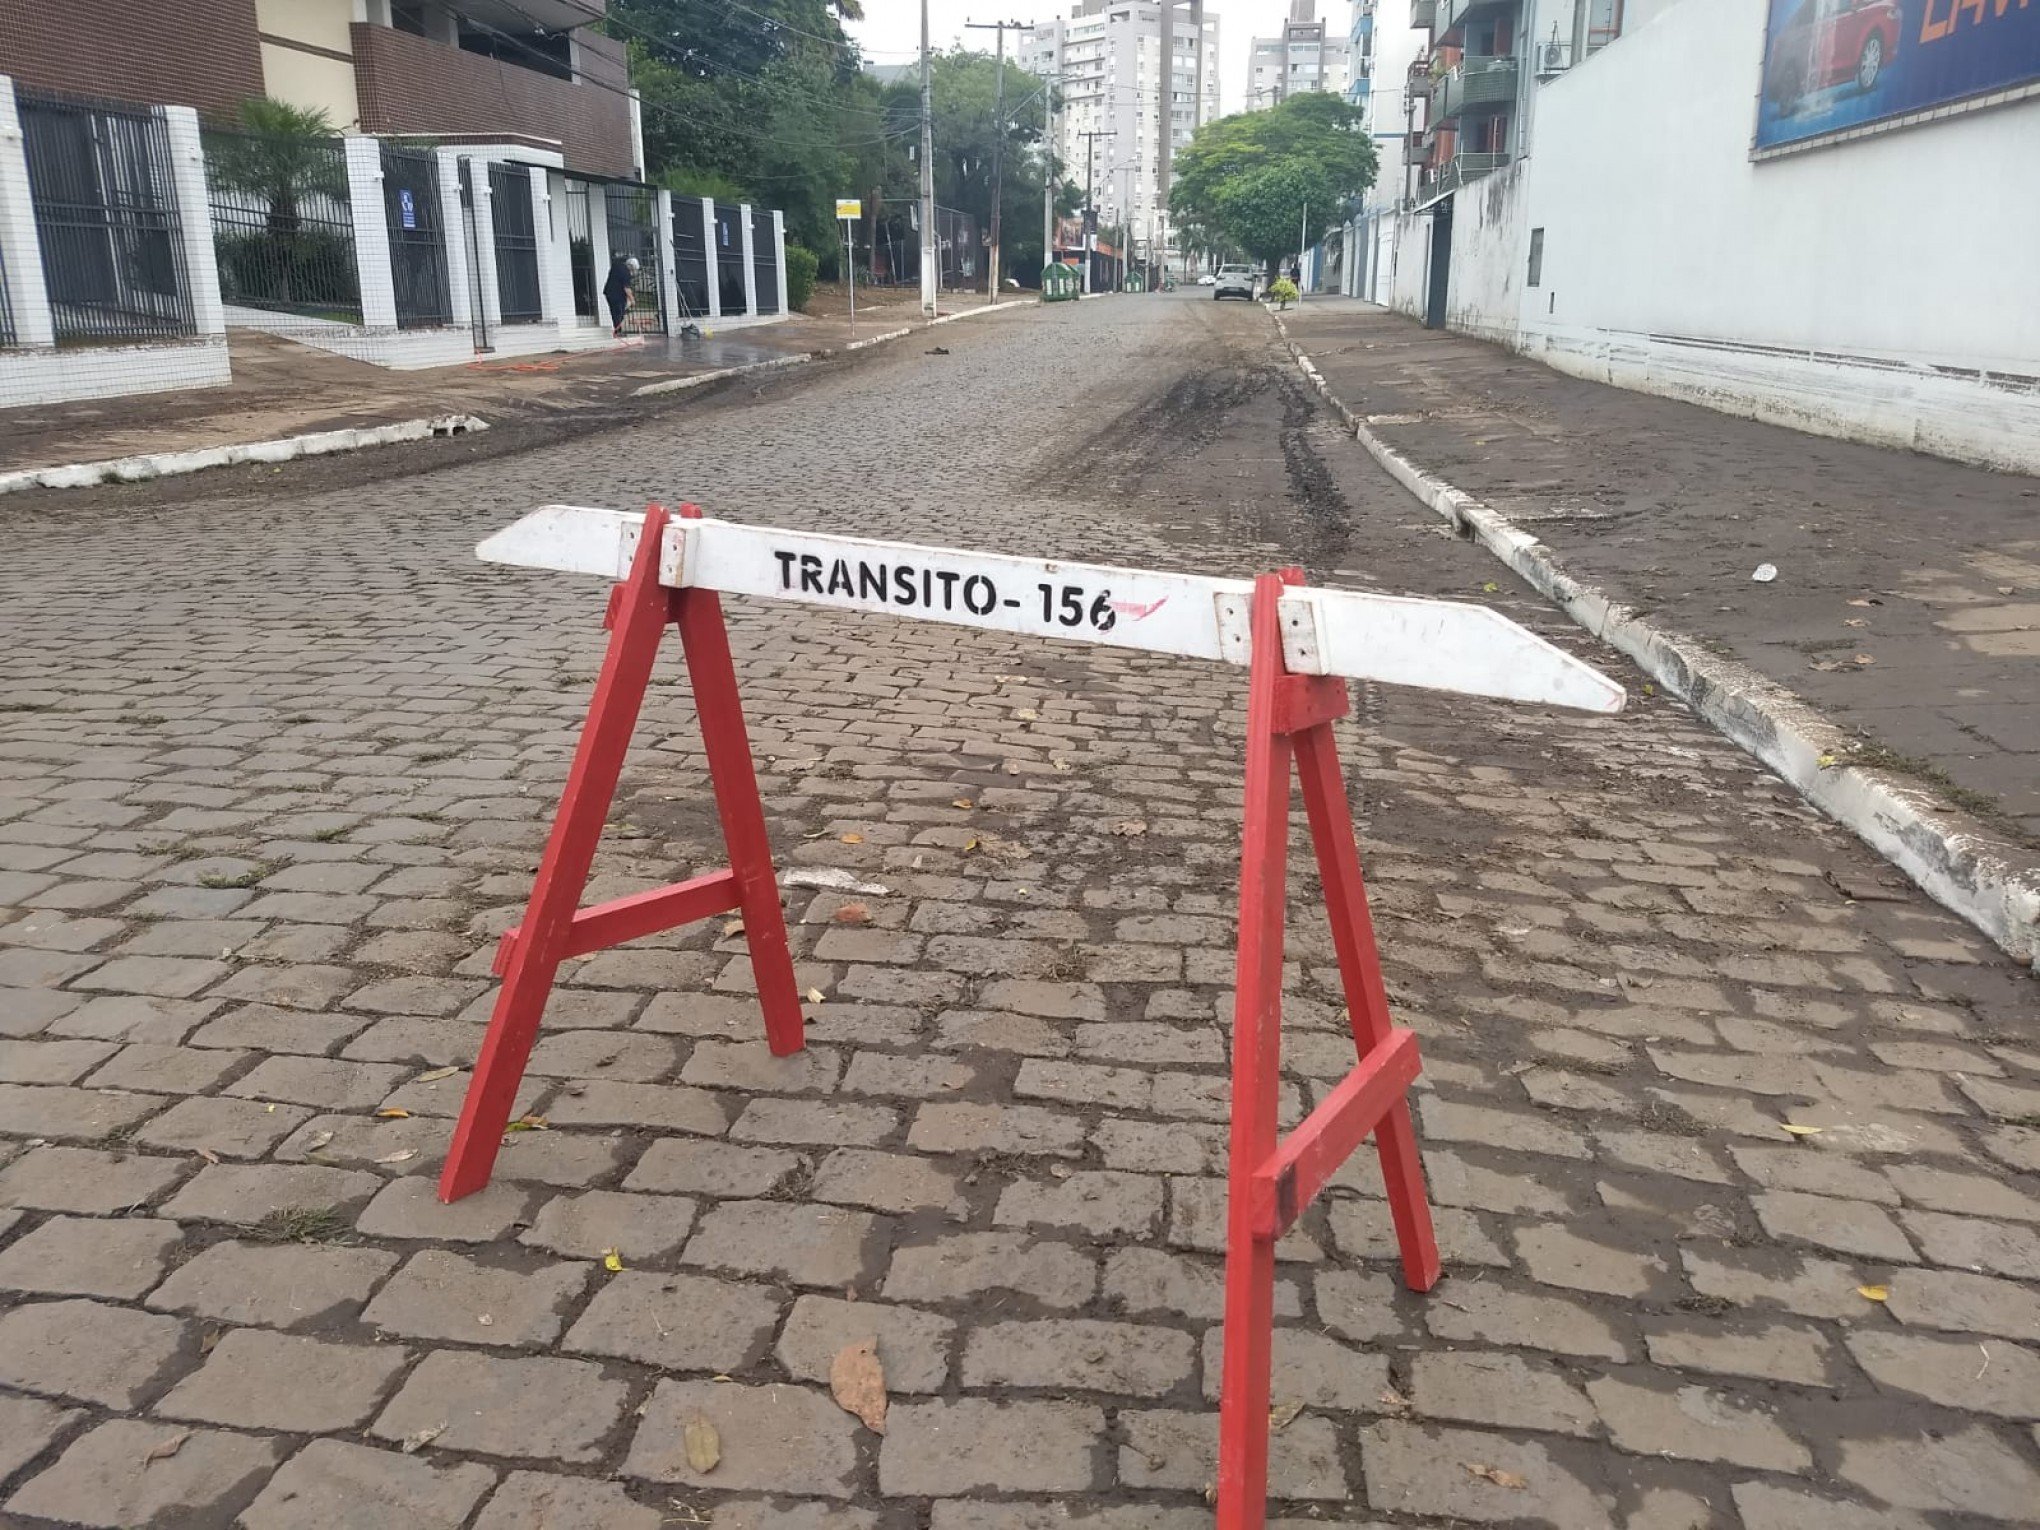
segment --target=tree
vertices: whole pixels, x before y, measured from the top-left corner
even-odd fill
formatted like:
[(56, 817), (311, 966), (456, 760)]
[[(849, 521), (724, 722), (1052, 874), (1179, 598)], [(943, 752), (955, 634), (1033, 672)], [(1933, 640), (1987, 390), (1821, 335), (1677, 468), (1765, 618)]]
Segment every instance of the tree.
[(1312, 91), (1291, 97), (1270, 110), (1221, 118), (1202, 127), (1177, 157), (1170, 206), (1178, 230), (1189, 244), (1238, 250), (1269, 263), (1295, 251), (1306, 213), (1318, 229), (1342, 217), (1374, 182), (1378, 160), (1361, 111), (1339, 96)]
[(267, 228), (272, 237), (287, 238), (300, 230), (302, 202), (318, 194), (345, 200), (349, 194), (345, 164), (335, 145), (333, 124), (322, 110), (304, 109), (265, 97), (245, 99), (239, 108), (237, 130), (216, 137), (206, 157), (213, 186), (260, 199), (265, 203)]
[[(344, 157), (327, 115), (263, 97), (243, 100), (234, 129), (207, 132), (203, 144), (213, 198), (229, 203), (228, 226), (215, 235), (216, 254), (229, 300), (261, 307), (327, 309), (358, 319), (359, 289), (351, 236), (334, 228), (345, 224), (350, 193)], [(313, 226), (306, 229), (304, 216), (307, 204), (316, 202)]]

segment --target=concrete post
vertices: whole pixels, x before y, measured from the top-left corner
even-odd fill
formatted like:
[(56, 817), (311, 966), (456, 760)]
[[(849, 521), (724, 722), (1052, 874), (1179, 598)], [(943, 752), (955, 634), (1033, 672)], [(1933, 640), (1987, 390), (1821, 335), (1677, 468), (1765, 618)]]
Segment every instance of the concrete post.
[(677, 276), (676, 255), (672, 232), (673, 205), (671, 192), (661, 189), (655, 193), (655, 236), (664, 319), (664, 332), (670, 335), (678, 333), (685, 321), (681, 316), (676, 280)]
[(351, 135), (343, 141), (363, 324), (368, 330), (389, 331), (397, 329), (398, 319), (379, 140)]
[(742, 270), (747, 315), (756, 316), (758, 312), (755, 263), (753, 254), (752, 209), (749, 204), (741, 204), (739, 211)]
[(717, 320), (721, 315), (718, 253), (716, 247), (716, 229), (715, 206), (712, 198), (704, 195), (700, 200), (703, 224), (703, 238), (706, 257), (707, 318)]
[(608, 188), (604, 183), (588, 183), (591, 259), (595, 289), (596, 320), (606, 329), (611, 326), (602, 291), (607, 282), (611, 259), (608, 218)]
[(470, 267), (469, 248), (460, 196), (459, 175), (460, 156), (455, 150), (443, 149), (436, 151), (441, 209), (441, 223), (445, 248), (451, 322), (455, 327), (471, 327), (474, 309), (471, 295), (475, 276)]
[(474, 253), (478, 268), (474, 276), (480, 291), (482, 312), (493, 338), (502, 323), (495, 255), (495, 233), (493, 199), (488, 161), (477, 158), (470, 158), (470, 178), (476, 235)]
[(197, 114), (190, 107), (162, 106), (170, 152), (173, 189), (176, 200), (195, 332), (200, 335), (225, 335), (226, 328), (212, 234), (210, 206)]
[(571, 254), (564, 172), (530, 167), (539, 263), (541, 310), (545, 322), (563, 329), (574, 327), (576, 320), (573, 300)]
[(16, 344), (25, 347), (46, 347), (54, 345), (54, 329), (30, 193), (24, 140), (11, 79), (0, 74), (0, 263), (6, 271), (7, 300)]
[(783, 316), (788, 313), (788, 281), (784, 219), (783, 210), (774, 209), (772, 215), (777, 283), (778, 312)]

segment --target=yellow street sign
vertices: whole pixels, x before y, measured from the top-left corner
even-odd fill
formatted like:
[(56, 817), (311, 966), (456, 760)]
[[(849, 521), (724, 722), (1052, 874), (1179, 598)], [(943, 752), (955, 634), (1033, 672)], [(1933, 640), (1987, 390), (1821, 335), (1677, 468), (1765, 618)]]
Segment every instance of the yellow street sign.
[(838, 199), (835, 204), (836, 214), (837, 219), (860, 219), (862, 214), (861, 199)]

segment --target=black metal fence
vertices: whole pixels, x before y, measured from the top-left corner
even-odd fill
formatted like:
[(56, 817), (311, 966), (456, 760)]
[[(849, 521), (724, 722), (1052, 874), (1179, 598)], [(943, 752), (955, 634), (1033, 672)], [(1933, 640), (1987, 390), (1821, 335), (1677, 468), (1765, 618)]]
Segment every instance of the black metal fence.
[(386, 219), (398, 324), (403, 329), (442, 326), (452, 323), (446, 243), (436, 156), (384, 143), (381, 150)]
[(720, 313), (725, 316), (749, 313), (743, 267), (743, 242), (741, 210), (738, 206), (717, 203), (714, 208), (715, 237), (714, 266), (718, 286)]
[(703, 206), (700, 198), (675, 194), (672, 198), (672, 241), (675, 258), (677, 295), (682, 317), (700, 317), (708, 314), (712, 275), (708, 232), (704, 225)]
[(497, 281), (501, 320), (507, 324), (540, 322), (543, 318), (537, 240), (530, 172), (520, 167), (490, 163), (489, 184), (492, 210)]
[(31, 199), (58, 344), (160, 339), (194, 334), (195, 328), (167, 128), (160, 111), (17, 88)]
[(780, 312), (778, 293), (778, 260), (773, 217), (770, 211), (752, 209), (751, 216), (752, 252), (757, 312), (761, 315)]
[(623, 324), (627, 333), (663, 332), (664, 324), (657, 233), (657, 194), (654, 188), (636, 183), (616, 183), (607, 185), (605, 199), (611, 262), (619, 256), (638, 260), (638, 268), (632, 280), (633, 302)]
[(0, 347), (11, 346), (17, 342), (13, 322), (4, 251), (0, 251)]
[(359, 277), (344, 144), (338, 139), (207, 130), (202, 136), (207, 170), (209, 205), (222, 299), (226, 303), (321, 322), (359, 325), (362, 321)]

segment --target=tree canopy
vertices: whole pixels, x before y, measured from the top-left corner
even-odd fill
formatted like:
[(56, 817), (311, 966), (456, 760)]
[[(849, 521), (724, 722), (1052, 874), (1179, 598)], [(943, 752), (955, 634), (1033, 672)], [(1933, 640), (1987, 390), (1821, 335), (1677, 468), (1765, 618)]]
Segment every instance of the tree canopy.
[(1225, 117), (1204, 125), (1176, 157), (1170, 208), (1186, 242), (1237, 251), (1269, 262), (1296, 251), (1307, 211), (1313, 231), (1338, 218), (1373, 184), (1377, 169), (1376, 152), (1360, 109), (1333, 94), (1313, 92), (1293, 96), (1269, 110)]
[[(919, 77), (886, 86), (862, 70), (863, 59), (841, 23), (860, 14), (854, 0), (747, 0), (741, 7), (718, 0), (611, 0), (605, 25), (630, 47), (632, 80), (641, 93), (649, 174), (672, 189), (732, 196), (785, 210), (789, 238), (818, 252), (826, 274), (835, 274), (841, 239), (833, 214), (836, 198), (859, 197), (872, 227), (889, 215), (903, 223), (918, 192)], [(987, 53), (957, 48), (932, 60), (936, 201), (972, 215), (982, 233), (989, 224), (993, 146), (1002, 129), (995, 112), (998, 66)], [(1016, 272), (1039, 266), (1042, 178), (1049, 168), (1044, 133), (1048, 86), (1008, 61), (1005, 67), (1004, 169), (1001, 198), (1006, 267)]]

